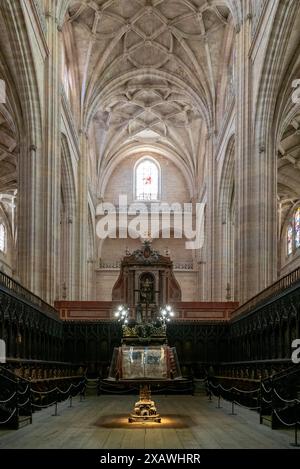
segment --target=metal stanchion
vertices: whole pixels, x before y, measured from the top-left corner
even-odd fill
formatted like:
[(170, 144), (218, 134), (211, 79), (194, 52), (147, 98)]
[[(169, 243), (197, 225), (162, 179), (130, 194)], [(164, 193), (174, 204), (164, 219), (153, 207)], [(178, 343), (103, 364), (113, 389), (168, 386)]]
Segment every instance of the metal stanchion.
[(31, 376), (29, 379), (28, 390), (29, 388), (29, 398), (30, 414), (30, 424), (34, 423), (33, 422), (33, 398), (32, 393), (31, 380)]
[(16, 415), (14, 427), (15, 429), (19, 429), (19, 398), (18, 394), (19, 390), (19, 381), (20, 381), (17, 377), (16, 382)]
[(259, 417), (259, 421), (261, 425), (263, 422), (262, 411), (263, 413), (263, 393), (262, 378), (260, 378), (260, 383), (259, 400), (260, 406)]
[(218, 400), (218, 405), (219, 406), (215, 407), (219, 409), (223, 407), (220, 406), (220, 401), (221, 397), (219, 393)]
[(55, 411), (53, 416), (58, 416), (58, 404), (56, 400), (55, 405)]
[(71, 409), (73, 405), (72, 404), (72, 395), (70, 395), (70, 402), (69, 406)]
[(51, 416), (58, 416), (58, 392), (56, 389), (55, 394), (55, 410), (53, 415)]
[(209, 381), (208, 380), (205, 384), (206, 396), (207, 394), (209, 402), (212, 402), (212, 393)]
[(296, 447), (300, 447), (300, 444), (298, 442), (298, 424), (296, 421), (295, 428), (295, 439), (294, 443), (290, 443), (291, 446)]
[(209, 384), (208, 384), (206, 388), (206, 390), (209, 402), (212, 402), (212, 392), (210, 387)]
[(81, 387), (80, 396), (80, 402), (83, 402), (84, 398), (85, 390), (85, 382), (83, 382)]
[(237, 415), (234, 411), (234, 399), (232, 402), (232, 410), (230, 415)]

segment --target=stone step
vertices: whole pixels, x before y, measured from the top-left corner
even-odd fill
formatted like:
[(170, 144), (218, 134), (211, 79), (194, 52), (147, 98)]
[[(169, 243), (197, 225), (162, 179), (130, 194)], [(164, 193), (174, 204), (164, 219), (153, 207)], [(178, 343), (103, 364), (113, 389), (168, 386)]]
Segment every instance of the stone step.
[(19, 429), (31, 424), (31, 417), (29, 416), (19, 416), (18, 425)]
[(272, 419), (271, 415), (264, 415), (260, 418), (262, 418), (262, 424), (268, 426), (268, 427), (272, 427)]

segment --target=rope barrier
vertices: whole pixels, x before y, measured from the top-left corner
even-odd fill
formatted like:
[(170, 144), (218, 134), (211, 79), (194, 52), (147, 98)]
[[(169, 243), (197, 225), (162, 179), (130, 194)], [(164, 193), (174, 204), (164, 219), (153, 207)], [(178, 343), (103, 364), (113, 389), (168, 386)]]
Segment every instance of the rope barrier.
[(114, 394), (121, 394), (125, 392), (130, 392), (135, 391), (138, 389), (136, 388), (131, 388), (124, 390), (118, 391), (114, 391), (105, 389), (100, 386), (100, 391), (101, 391)]
[(219, 388), (220, 384), (216, 385), (214, 385), (211, 383), (208, 385), (216, 389)]
[(16, 412), (17, 410), (16, 407), (8, 419), (4, 421), (0, 421), (0, 425), (3, 425), (10, 421), (11, 419)]
[(232, 387), (228, 389), (224, 388), (220, 383), (220, 387), (223, 391), (228, 392), (233, 392), (231, 391), (235, 388)]
[(221, 388), (223, 391), (228, 392), (232, 392), (234, 390), (238, 392), (247, 394), (256, 393), (260, 391), (260, 389), (258, 388), (254, 390), (242, 390), (235, 387), (232, 387), (228, 389), (224, 388), (220, 383), (217, 385), (216, 386), (211, 383), (210, 382), (210, 386), (211, 386), (216, 389)]
[[(251, 394), (259, 392), (260, 388), (252, 391), (244, 391), (237, 388), (233, 387), (229, 389), (224, 388), (220, 383), (217, 385), (213, 385), (211, 382), (209, 386), (216, 390), (219, 388), (223, 389), (226, 393), (236, 389), (237, 392), (242, 392)], [(283, 420), (279, 415), (276, 409), (272, 409), (274, 413), (278, 419), (283, 425), (291, 427), (300, 424), (300, 422), (298, 421), (292, 423), (288, 423)], [(235, 404), (241, 407), (251, 410), (257, 410), (262, 408), (260, 406), (250, 407), (244, 405), (234, 400), (232, 401), (227, 401), (232, 403), (233, 406)], [(282, 402), (291, 403), (300, 403), (300, 399), (294, 399), (290, 400), (282, 398), (279, 394), (275, 388), (274, 392), (277, 396)], [(273, 400), (267, 400), (262, 395), (262, 400), (268, 404), (272, 404)], [(262, 389), (267, 393), (271, 393), (272, 389), (267, 390), (262, 382)], [(220, 399), (220, 396), (216, 396), (212, 390), (213, 395), (214, 395)], [(228, 400), (226, 399), (222, 398), (225, 400)]]
[[(48, 391), (38, 391), (30, 388), (30, 393), (36, 394), (42, 396), (48, 395), (56, 391), (60, 392), (60, 394), (65, 395), (71, 391), (71, 389), (76, 389), (76, 393), (73, 397), (70, 393), (70, 407), (72, 407), (72, 398), (79, 395), (79, 393), (81, 398), (85, 388), (86, 383), (86, 379), (85, 379), (76, 384), (72, 383), (66, 391), (63, 391), (56, 386), (56, 387)], [(0, 421), (0, 425), (4, 425), (8, 423), (16, 413), (18, 409), (24, 407), (28, 404), (31, 404), (33, 408), (43, 409), (51, 408), (54, 404), (56, 407), (55, 415), (57, 415), (57, 408), (58, 402), (57, 400), (51, 403), (45, 405), (32, 403), (29, 396), (26, 401), (22, 403), (18, 403), (13, 411), (9, 417), (4, 421)], [(24, 391), (17, 391), (12, 394), (9, 398), (0, 402), (0, 404), (4, 404), (9, 402), (17, 395), (25, 395), (28, 391), (30, 385), (27, 385)]]
[(256, 393), (260, 391), (260, 389), (258, 388), (254, 390), (240, 390), (237, 388), (233, 387), (232, 389), (237, 390), (235, 391), (247, 394)]
[[(57, 404), (57, 400), (56, 402), (54, 402), (50, 404), (43, 406), (45, 405), (41, 405), (35, 404), (33, 403), (32, 405), (39, 408), (47, 408)], [(69, 391), (66, 391), (67, 392), (62, 393), (64, 392), (61, 393), (65, 394)], [(69, 390), (71, 389), (72, 385), (69, 388)], [(75, 387), (79, 387), (74, 385), (73, 385)], [(78, 394), (79, 393), (75, 394), (78, 395)], [(71, 397), (72, 399), (72, 396)]]
[(42, 391), (30, 390), (34, 393), (37, 394), (46, 395), (44, 394), (49, 394), (55, 391), (59, 391), (60, 393), (65, 394), (70, 391), (72, 387), (75, 388), (77, 388), (85, 383), (85, 381), (81, 381), (81, 382), (76, 385), (75, 385), (72, 383), (69, 387), (67, 391), (62, 391), (60, 388), (56, 387), (51, 390), (47, 391)]
[(281, 401), (288, 403), (300, 403), (300, 400), (296, 399), (291, 400), (287, 400), (281, 397), (276, 390), (275, 388), (274, 391), (274, 392)]
[(27, 390), (28, 392), (29, 385), (27, 385), (25, 391), (24, 392), (18, 391), (19, 396), (20, 395), (22, 395), (26, 394)]
[(85, 383), (85, 381), (82, 381), (80, 382), (76, 385), (75, 386), (72, 382), (71, 386), (74, 386), (72, 387), (77, 388)]
[(266, 388), (263, 382), (261, 383), (262, 387), (266, 393), (268, 393), (272, 391), (272, 389), (271, 387), (268, 391)]
[(272, 400), (268, 401), (270, 400), (266, 400), (263, 396), (262, 399), (262, 400), (268, 404), (272, 403)]
[(6, 403), (10, 401), (15, 397), (17, 393), (15, 391), (14, 393), (11, 397), (6, 400), (0, 401), (0, 404), (2, 404)]
[(287, 423), (281, 419), (281, 418), (278, 414), (278, 413), (274, 408), (274, 413), (278, 419), (283, 425), (291, 427), (291, 426), (295, 426), (296, 424), (300, 424), (300, 422), (297, 421), (293, 423)]
[(260, 406), (254, 407), (249, 407), (241, 404), (236, 401), (233, 401), (235, 404), (241, 407), (251, 410), (255, 410), (260, 409)]
[(47, 405), (43, 405), (33, 404), (35, 403), (31, 404), (35, 407), (42, 408), (47, 408), (52, 406), (56, 404), (56, 402), (54, 402), (52, 403)]
[(32, 389), (31, 392), (35, 393), (36, 394), (44, 395), (49, 394), (59, 389), (57, 387), (49, 391), (37, 391)]
[(63, 391), (59, 388), (55, 388), (62, 394), (65, 394), (69, 393), (72, 388), (72, 385), (70, 385), (67, 391)]
[[(226, 390), (220, 383), (216, 386), (212, 385), (212, 387), (216, 389), (220, 388), (227, 392), (232, 392), (230, 391), (235, 390), (237, 392), (248, 394), (252, 394), (260, 392), (260, 388), (254, 390), (248, 391), (241, 390), (235, 387), (233, 387), (228, 390)], [(262, 407), (258, 406), (252, 407), (249, 407), (240, 403), (235, 400), (230, 401), (230, 400), (225, 399), (222, 395), (222, 398), (228, 402), (231, 402), (232, 406), (232, 411), (231, 415), (236, 415), (234, 412), (234, 404), (247, 409), (250, 410), (258, 410)], [(218, 407), (216, 408), (221, 408), (220, 405), (220, 395), (218, 396), (212, 391), (209, 389), (214, 396), (219, 398), (218, 399)]]
[[(277, 391), (274, 387), (269, 389), (268, 390), (265, 386), (261, 381), (261, 387), (258, 389), (250, 391), (246, 391), (233, 387), (227, 390), (220, 383), (217, 385), (213, 385), (212, 383), (208, 383), (208, 387), (210, 394), (210, 401), (211, 399), (211, 395), (218, 397), (218, 408), (221, 408), (220, 401), (221, 395), (216, 396), (215, 391), (214, 393), (213, 388), (216, 390), (220, 388), (227, 392), (235, 391), (239, 393), (252, 394), (261, 392), (260, 393), (261, 400), (268, 404), (271, 404), (272, 411), (278, 420), (281, 424), (287, 427), (295, 427), (295, 441), (289, 445), (296, 447), (300, 447), (300, 445), (298, 442), (298, 425), (300, 425), (300, 421), (296, 421), (291, 423), (286, 422), (279, 414), (277, 410), (274, 408), (273, 399), (269, 400), (265, 399), (262, 395), (262, 391), (268, 394), (274, 391), (275, 395), (283, 402), (288, 403), (299, 404), (300, 400), (296, 398), (294, 399), (284, 399)], [(248, 410), (253, 410), (260, 411), (260, 423), (262, 423), (262, 406), (249, 407), (245, 405), (240, 403), (233, 399), (231, 402), (232, 408), (231, 415), (236, 415), (234, 412), (234, 405), (237, 405)], [(228, 400), (226, 399), (222, 396), (223, 400)]]
[(23, 407), (29, 403), (30, 401), (29, 397), (23, 404), (18, 404), (18, 407)]
[(175, 388), (174, 389), (170, 387), (165, 387), (167, 388), (158, 388), (160, 389), (156, 391), (156, 390), (151, 391), (153, 395), (154, 394), (157, 392), (169, 391), (174, 392), (187, 392), (192, 390), (192, 388), (179, 389)]
[(231, 392), (233, 388), (225, 389), (227, 388), (224, 388), (220, 383), (216, 386), (213, 387), (216, 389), (220, 388), (224, 391), (227, 392)]

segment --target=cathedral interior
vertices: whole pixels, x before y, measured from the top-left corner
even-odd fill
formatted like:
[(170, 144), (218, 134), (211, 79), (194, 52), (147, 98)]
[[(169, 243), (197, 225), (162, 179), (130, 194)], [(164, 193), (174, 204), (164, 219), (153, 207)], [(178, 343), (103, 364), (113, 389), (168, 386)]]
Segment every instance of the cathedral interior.
[(16, 449), (61, 448), (208, 448), (288, 448), (296, 444), (300, 418), (300, 1), (294, 0), (0, 0), (0, 448)]

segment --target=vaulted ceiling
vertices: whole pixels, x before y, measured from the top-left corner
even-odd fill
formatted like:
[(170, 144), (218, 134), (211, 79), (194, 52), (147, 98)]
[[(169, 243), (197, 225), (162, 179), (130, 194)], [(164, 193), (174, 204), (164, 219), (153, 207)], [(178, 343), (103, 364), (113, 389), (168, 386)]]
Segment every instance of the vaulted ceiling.
[(81, 90), (82, 123), (87, 127), (93, 122), (98, 130), (98, 169), (104, 169), (122, 147), (142, 145), (168, 149), (186, 168), (192, 178), (196, 176), (203, 135), (203, 128), (212, 128), (215, 118), (218, 88), (224, 72), (225, 50), (228, 45), (228, 33), (232, 25), (232, 17), (223, 2), (200, 0), (74, 0), (70, 2), (67, 21), (71, 26), (77, 52), (78, 74)]

